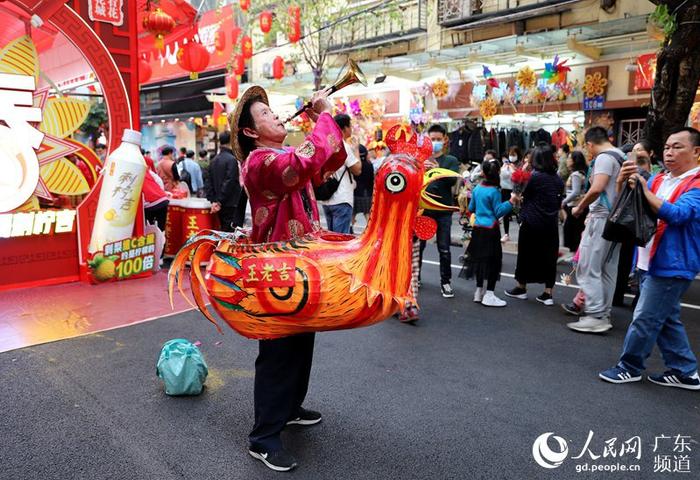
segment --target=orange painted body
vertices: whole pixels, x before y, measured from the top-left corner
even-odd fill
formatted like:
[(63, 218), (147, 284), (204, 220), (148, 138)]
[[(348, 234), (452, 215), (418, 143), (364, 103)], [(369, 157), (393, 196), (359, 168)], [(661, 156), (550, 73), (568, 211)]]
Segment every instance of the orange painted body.
[[(424, 185), (423, 161), (431, 152), (429, 139), (417, 147), (415, 135), (408, 150), (413, 156), (405, 154), (391, 155), (376, 174), (372, 209), (366, 230), (359, 236), (337, 234), (322, 230), (290, 241), (251, 245), (245, 237), (233, 239), (231, 234), (207, 231), (190, 240), (177, 255), (170, 269), (170, 293), (176, 281), (181, 291), (187, 260), (191, 259), (192, 267), (190, 279), (196, 306), (218, 327), (215, 317), (208, 309), (200, 288), (204, 288), (212, 308), (235, 330), (248, 338), (273, 339), (300, 333), (361, 327), (377, 323), (404, 309), (407, 302), (416, 303), (411, 287), (411, 263), (414, 229)], [(201, 268), (202, 262), (209, 262), (205, 272)]]

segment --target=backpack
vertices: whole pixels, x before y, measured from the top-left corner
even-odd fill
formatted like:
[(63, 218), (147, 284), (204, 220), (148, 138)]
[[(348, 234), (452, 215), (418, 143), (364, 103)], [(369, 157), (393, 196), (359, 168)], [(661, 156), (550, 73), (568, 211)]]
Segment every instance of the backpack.
[(314, 187), (314, 193), (317, 200), (325, 201), (330, 199), (335, 193), (339, 187), (340, 183), (348, 169), (346, 167), (339, 180), (333, 175), (324, 182), (318, 186)]
[[(585, 183), (585, 188), (584, 195), (590, 189), (591, 181), (591, 176), (593, 172), (596, 159), (595, 158), (590, 165), (586, 174)], [(613, 150), (609, 150), (600, 153), (610, 154), (617, 162), (621, 168), (623, 164), (626, 159), (618, 153)], [(600, 196), (601, 201), (606, 208), (610, 211), (612, 210), (612, 206), (608, 198), (605, 189)]]
[(182, 163), (182, 172), (179, 173), (180, 179), (180, 181), (185, 182), (188, 186), (189, 189), (191, 193), (194, 193), (192, 186), (192, 179), (191, 175), (187, 169), (186, 168), (185, 160), (183, 160)]

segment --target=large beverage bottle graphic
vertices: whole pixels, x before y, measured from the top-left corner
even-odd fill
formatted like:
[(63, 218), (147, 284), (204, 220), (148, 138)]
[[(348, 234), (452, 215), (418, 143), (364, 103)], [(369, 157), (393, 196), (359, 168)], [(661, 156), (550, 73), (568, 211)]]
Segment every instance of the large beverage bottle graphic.
[(138, 206), (142, 192), (142, 186), (147, 170), (147, 166), (140, 150), (141, 140), (141, 132), (125, 129), (120, 146), (112, 152), (105, 163), (103, 171), (103, 180), (91, 240), (88, 247), (89, 253), (94, 253), (103, 249), (104, 245), (131, 237)]

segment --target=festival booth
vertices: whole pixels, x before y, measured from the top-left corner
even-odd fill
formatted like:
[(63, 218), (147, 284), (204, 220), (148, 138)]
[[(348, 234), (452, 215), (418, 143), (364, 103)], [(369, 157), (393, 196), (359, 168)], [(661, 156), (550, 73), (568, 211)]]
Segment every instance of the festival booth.
[[(3, 166), (3, 177), (0, 181), (0, 290), (94, 279), (96, 271), (89, 266), (100, 262), (103, 276), (112, 278), (120, 263), (130, 260), (131, 238), (135, 238), (143, 264), (144, 248), (151, 239), (145, 236), (140, 186), (135, 183), (128, 191), (130, 208), (133, 202), (133, 230), (128, 235), (130, 243), (127, 254), (106, 263), (88, 252), (102, 187), (102, 160), (90, 147), (88, 131), (98, 125), (106, 137), (108, 153), (120, 145), (123, 131), (137, 127), (139, 120), (137, 34), (137, 3), (120, 0), (78, 0), (68, 1), (13, 0), (0, 3), (0, 103), (0, 162)], [(100, 109), (106, 112), (104, 120), (99, 120)]]

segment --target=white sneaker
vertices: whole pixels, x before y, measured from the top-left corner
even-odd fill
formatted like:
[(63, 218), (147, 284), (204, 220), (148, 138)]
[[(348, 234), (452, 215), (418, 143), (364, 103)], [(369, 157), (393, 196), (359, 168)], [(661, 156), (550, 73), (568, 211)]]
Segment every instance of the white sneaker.
[(505, 307), (507, 304), (507, 302), (499, 298), (495, 295), (493, 291), (486, 291), (481, 303), (485, 306), (490, 307)]
[(567, 327), (575, 331), (586, 333), (602, 333), (611, 329), (612, 325), (609, 318), (598, 318), (587, 316), (585, 316), (580, 318), (577, 322), (568, 323)]
[(473, 301), (476, 303), (481, 303), (484, 297), (485, 291), (485, 287), (479, 287), (481, 288), (476, 288)]
[(505, 243), (509, 241), (510, 239), (509, 234), (504, 234), (501, 238), (501, 243)]

